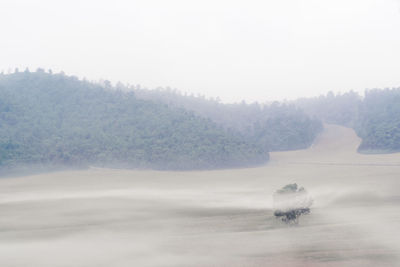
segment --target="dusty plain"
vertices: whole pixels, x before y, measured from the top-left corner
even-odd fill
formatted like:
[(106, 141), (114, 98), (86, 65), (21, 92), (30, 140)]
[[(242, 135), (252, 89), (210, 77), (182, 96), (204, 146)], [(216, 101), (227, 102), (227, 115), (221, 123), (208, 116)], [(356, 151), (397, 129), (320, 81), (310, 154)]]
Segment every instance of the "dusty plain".
[[(229, 170), (181, 172), (169, 172), (91, 168), (83, 171), (68, 171), (0, 179), (0, 267), (51, 267), (72, 266), (76, 267), (145, 266), (367, 266), (400, 266), (400, 154), (364, 155), (355, 152), (360, 140), (351, 129), (333, 125), (326, 125), (325, 130), (318, 138), (313, 146), (306, 150), (271, 153), (271, 161), (263, 167)], [(274, 191), (286, 184), (295, 182), (305, 187), (315, 199), (311, 214), (302, 217), (298, 226), (287, 226), (274, 218), (272, 208), (272, 195)]]

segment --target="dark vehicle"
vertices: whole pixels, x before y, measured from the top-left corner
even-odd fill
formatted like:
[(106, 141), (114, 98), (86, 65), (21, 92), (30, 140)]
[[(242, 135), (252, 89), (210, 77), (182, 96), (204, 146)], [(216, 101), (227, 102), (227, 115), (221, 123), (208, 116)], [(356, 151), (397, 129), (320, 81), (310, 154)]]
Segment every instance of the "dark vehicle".
[(306, 190), (302, 187), (298, 188), (298, 186), (295, 182), (294, 184), (289, 184), (280, 189), (274, 193), (273, 197), (274, 211), (274, 216), (281, 219), (284, 222), (290, 224), (298, 224), (299, 218), (301, 215), (310, 213), (310, 208), (313, 202), (312, 198), (309, 195)]

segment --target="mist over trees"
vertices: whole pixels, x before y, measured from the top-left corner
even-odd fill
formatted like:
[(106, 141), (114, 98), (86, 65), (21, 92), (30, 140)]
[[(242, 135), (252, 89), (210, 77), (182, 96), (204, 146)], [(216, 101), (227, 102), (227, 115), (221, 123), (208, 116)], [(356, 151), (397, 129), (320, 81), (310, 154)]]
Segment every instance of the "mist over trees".
[(316, 117), (322, 120), (327, 123), (336, 124), (348, 127), (353, 127), (357, 119), (359, 106), (362, 100), (360, 95), (353, 91), (342, 94), (335, 94), (332, 92), (330, 92), (326, 95), (322, 95), (318, 97), (310, 98), (301, 98), (295, 101), (296, 106), (300, 107), (302, 109), (308, 114)]
[(62, 73), (56, 74), (39, 69), (34, 73), (27, 69), (21, 73), (18, 69), (12, 74), (0, 74), (0, 167), (10, 168), (22, 165), (101, 166), (137, 168), (170, 169), (203, 169), (251, 166), (267, 162), (269, 158), (268, 151), (304, 148), (310, 145), (322, 127), (320, 121), (312, 118), (293, 105), (274, 103), (265, 107), (256, 103), (222, 104), (218, 99), (210, 100), (203, 97), (186, 96), (170, 90), (145, 90), (138, 87), (126, 86), (120, 83), (113, 87), (109, 81), (94, 83), (80, 80)]
[(365, 91), (365, 96), (362, 102), (359, 106), (359, 110), (357, 120), (355, 127), (357, 134), (362, 138), (362, 142), (359, 148), (360, 152), (373, 153), (396, 152), (400, 151), (400, 88), (392, 89), (379, 90), (377, 89)]
[(391, 89), (378, 89), (366, 90), (363, 96), (351, 91), (344, 94), (334, 94), (331, 92), (324, 96), (313, 98), (307, 98), (296, 100), (295, 104), (303, 109), (308, 114), (317, 117), (327, 123), (337, 124), (353, 128), (362, 140), (358, 150), (364, 153), (387, 153), (400, 151), (400, 88), (393, 88)]
[(218, 99), (207, 99), (202, 96), (185, 95), (170, 89), (147, 90), (119, 83), (113, 87), (109, 81), (94, 83), (80, 80), (62, 73), (56, 74), (39, 69), (35, 72), (15, 70), (13, 74), (0, 74), (0, 169), (27, 164), (74, 166), (112, 166), (134, 168), (173, 169), (199, 169), (240, 167), (266, 163), (269, 158), (268, 151), (292, 150), (309, 147), (323, 127), (321, 121), (352, 127), (363, 140), (358, 151), (368, 153), (400, 151), (400, 89), (367, 90), (364, 97), (352, 91), (342, 94), (329, 93), (325, 96), (299, 99), (290, 103), (274, 102), (268, 105), (239, 103), (224, 104)]
[(40, 69), (33, 73), (28, 71), (5, 75), (0, 75), (0, 167), (9, 168), (30, 164), (74, 166), (86, 166), (90, 165), (118, 167), (165, 169), (197, 169), (239, 167), (265, 163), (269, 157), (267, 150), (226, 131), (211, 120), (196, 115), (190, 111), (136, 98), (134, 92), (124, 92), (108, 85), (104, 86), (79, 80), (75, 77), (69, 77), (62, 74), (49, 74)]
[(400, 151), (400, 89), (368, 90), (363, 97), (353, 91), (343, 94), (329, 93), (325, 96), (299, 99), (289, 103), (274, 102), (268, 105), (240, 103), (224, 104), (218, 99), (207, 99), (202, 96), (185, 95), (170, 89), (147, 90), (119, 83), (114, 87), (107, 81), (96, 83), (81, 80), (63, 73), (55, 74), (39, 69), (35, 72), (17, 70), (12, 74), (0, 74), (0, 168), (11, 168), (22, 165), (102, 166), (136, 168), (171, 169), (200, 169), (242, 167), (266, 163), (269, 158), (268, 151), (292, 150), (309, 147), (323, 127), (321, 121), (352, 127), (362, 139), (359, 152), (391, 152)]
[(306, 148), (311, 145), (315, 138), (322, 129), (322, 124), (320, 120), (306, 114), (301, 108), (297, 107), (293, 104), (275, 102), (268, 105), (262, 105), (257, 103), (247, 104), (244, 102), (232, 104), (222, 104), (219, 99), (207, 99), (203, 96), (185, 95), (176, 90), (160, 88), (156, 90), (148, 90), (135, 87), (134, 92), (138, 98), (149, 100), (175, 107), (180, 107), (190, 110), (203, 117), (208, 118), (220, 125), (222, 125), (227, 131), (235, 133), (250, 142), (270, 151), (293, 150)]

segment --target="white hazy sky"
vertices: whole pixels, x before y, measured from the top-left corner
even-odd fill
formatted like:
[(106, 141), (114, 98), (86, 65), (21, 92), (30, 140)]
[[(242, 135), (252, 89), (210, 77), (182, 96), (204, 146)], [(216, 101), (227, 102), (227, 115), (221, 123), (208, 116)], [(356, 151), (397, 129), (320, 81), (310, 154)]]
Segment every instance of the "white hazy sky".
[(114, 83), (120, 81), (150, 88), (169, 86), (188, 93), (203, 94), (209, 97), (220, 96), (224, 102), (245, 100), (262, 102), (274, 100), (291, 99), (301, 96), (314, 96), (332, 90), (337, 92), (351, 90), (362, 91), (367, 88), (400, 86), (400, 0), (272, 0), (255, 1), (213, 0), (137, 0), (125, 1), (25, 0), (0, 0), (0, 7), (0, 70), (29, 67), (32, 71), (39, 67), (61, 71), (91, 80), (108, 79)]

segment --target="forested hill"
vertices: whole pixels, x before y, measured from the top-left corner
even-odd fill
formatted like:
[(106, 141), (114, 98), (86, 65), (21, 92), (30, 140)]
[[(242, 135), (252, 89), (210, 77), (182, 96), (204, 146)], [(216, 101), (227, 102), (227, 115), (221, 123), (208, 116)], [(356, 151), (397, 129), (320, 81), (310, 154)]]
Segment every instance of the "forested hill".
[(366, 90), (364, 95), (362, 96), (354, 92), (350, 92), (342, 94), (334, 94), (330, 92), (325, 96), (321, 96), (316, 98), (302, 99), (296, 101), (296, 104), (310, 114), (318, 117), (325, 122), (338, 124), (353, 128), (362, 140), (359, 151), (365, 153), (387, 153), (400, 151), (400, 88), (394, 88), (392, 89), (380, 89)]
[(215, 123), (186, 110), (157, 104), (150, 101), (137, 99), (133, 92), (124, 92), (108, 85), (102, 86), (59, 74), (52, 74), (39, 70), (33, 73), (28, 71), (4, 75), (0, 74), (0, 169), (7, 169), (23, 165), (64, 166), (95, 166), (166, 169), (196, 169), (239, 167), (264, 163), (269, 159), (267, 150), (226, 131)]
[(301, 109), (292, 104), (288, 104), (275, 102), (269, 105), (261, 105), (257, 103), (247, 104), (245, 102), (233, 104), (223, 104), (217, 99), (207, 99), (202, 96), (185, 95), (175, 90), (160, 88), (156, 90), (148, 90), (137, 87), (134, 90), (137, 97), (143, 99), (150, 100), (176, 107), (181, 107), (190, 110), (203, 117), (208, 118), (222, 126), (230, 132), (236, 133), (250, 142), (267, 149), (270, 151), (293, 150), (306, 148), (312, 144), (315, 138), (322, 129), (322, 124), (320, 120), (308, 115)]
[(400, 88), (395, 89), (376, 90), (370, 90), (365, 93), (365, 97), (360, 105), (356, 122), (355, 127), (357, 134), (362, 138), (362, 142), (359, 148), (360, 151), (368, 153), (396, 152), (400, 152)]
[(335, 94), (332, 92), (330, 92), (326, 95), (322, 95), (318, 97), (310, 98), (301, 98), (295, 101), (295, 105), (299, 107), (312, 116), (315, 116), (327, 123), (340, 125), (348, 127), (354, 127), (355, 123), (357, 119), (359, 106), (362, 100), (361, 96), (355, 92), (351, 91), (346, 93), (340, 94)]

